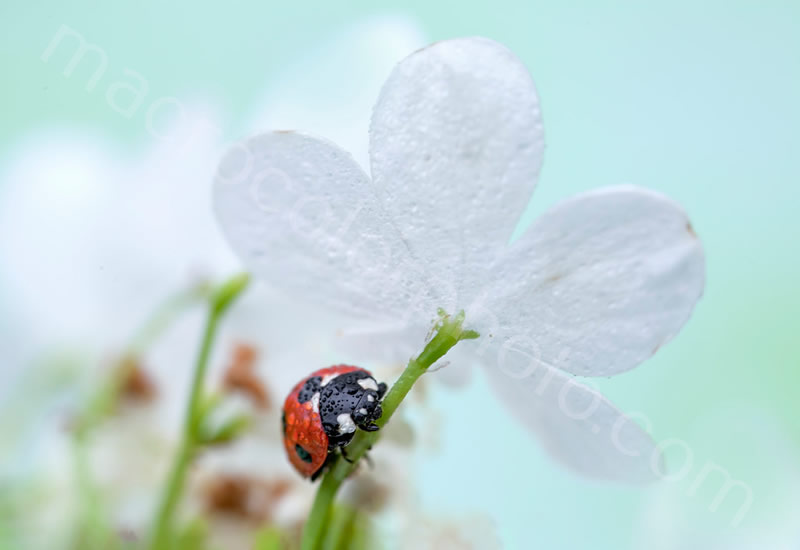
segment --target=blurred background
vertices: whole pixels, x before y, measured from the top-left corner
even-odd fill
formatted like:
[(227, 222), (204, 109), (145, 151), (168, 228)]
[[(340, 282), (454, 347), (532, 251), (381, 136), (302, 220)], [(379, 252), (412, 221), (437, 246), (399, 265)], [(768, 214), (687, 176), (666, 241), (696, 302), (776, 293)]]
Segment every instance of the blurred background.
[[(258, 130), (294, 127), (332, 138), (365, 163), (369, 114), (382, 82), (396, 62), (425, 43), (458, 36), (483, 35), (507, 44), (529, 68), (541, 94), (547, 143), (544, 172), (520, 228), (557, 200), (594, 187), (628, 182), (661, 191), (684, 205), (707, 251), (708, 279), (705, 296), (680, 336), (637, 370), (596, 384), (622, 409), (647, 416), (655, 439), (665, 443), (679, 478), (640, 489), (588, 481), (565, 470), (497, 406), (479, 372), (457, 390), (431, 385), (410, 422), (399, 470), (409, 476), (415, 493), (383, 520), (387, 534), (411, 525), (473, 542), (475, 548), (618, 549), (800, 549), (800, 355), (798, 351), (800, 196), (800, 5), (791, 1), (553, 2), (356, 2), (275, 4), (235, 0), (215, 7), (189, 2), (135, 4), (33, 1), (0, 5), (0, 113), (0, 545), (4, 548), (67, 548), (77, 504), (67, 433), (71, 422), (124, 351), (145, 341), (141, 368), (155, 389), (94, 437), (90, 461), (121, 530), (135, 531), (160, 482), (182, 408), (203, 314), (190, 305), (178, 321), (160, 325), (184, 307), (173, 300), (152, 325), (146, 321), (164, 300), (238, 269), (208, 213), (210, 176), (225, 144)], [(320, 318), (312, 344), (291, 330), (300, 309), (257, 287), (243, 301), (217, 345), (211, 384), (218, 383), (242, 340), (258, 348), (258, 374), (278, 400), (289, 383), (336, 356), (325, 346), (327, 322)], [(271, 448), (209, 463), (210, 480), (195, 497), (211, 510), (221, 467), (256, 473), (283, 463), (275, 448), (252, 436), (252, 444)], [(736, 519), (745, 498), (738, 485), (726, 488), (726, 480), (738, 480), (752, 490), (752, 502), (741, 522)], [(80, 39), (90, 48), (79, 63), (70, 61)], [(417, 547), (396, 538), (388, 548)]]

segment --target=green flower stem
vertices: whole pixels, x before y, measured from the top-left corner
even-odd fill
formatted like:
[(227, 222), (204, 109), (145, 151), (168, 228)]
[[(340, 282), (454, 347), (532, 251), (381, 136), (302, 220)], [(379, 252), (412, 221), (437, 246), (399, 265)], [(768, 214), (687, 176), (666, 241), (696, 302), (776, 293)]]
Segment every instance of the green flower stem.
[[(452, 318), (440, 311), (440, 319), (434, 327), (434, 334), (418, 357), (411, 359), (404, 371), (382, 401), (383, 415), (375, 423), (382, 428), (389, 420), (418, 379), (439, 359), (461, 340), (474, 339), (479, 336), (477, 332), (463, 329), (464, 315), (463, 311)], [(358, 431), (347, 448), (347, 455), (350, 462), (343, 460), (337, 460), (328, 472), (324, 475), (303, 532), (301, 550), (317, 550), (325, 533), (325, 528), (329, 520), (332, 505), (339, 488), (344, 480), (355, 470), (358, 462), (379, 438), (380, 431), (370, 432)]]
[(216, 290), (210, 297), (208, 317), (198, 357), (195, 365), (189, 401), (187, 407), (180, 446), (172, 467), (153, 525), (150, 548), (154, 550), (168, 550), (173, 533), (173, 518), (185, 485), (189, 467), (201, 444), (198, 427), (203, 407), (203, 385), (215, 336), (220, 319), (234, 300), (249, 284), (249, 274), (240, 274), (230, 279)]
[(332, 508), (331, 518), (328, 525), (327, 535), (322, 542), (322, 550), (355, 550), (354, 537), (357, 527), (358, 509), (348, 506), (337, 505)]

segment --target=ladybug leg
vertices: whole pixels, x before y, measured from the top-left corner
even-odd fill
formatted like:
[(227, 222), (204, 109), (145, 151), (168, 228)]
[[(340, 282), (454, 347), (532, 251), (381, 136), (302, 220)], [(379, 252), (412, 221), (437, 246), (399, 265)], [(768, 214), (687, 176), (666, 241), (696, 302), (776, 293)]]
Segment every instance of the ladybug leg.
[[(340, 448), (343, 459), (352, 464), (356, 462), (349, 457), (348, 457), (345, 447)], [(366, 461), (370, 468), (374, 468), (374, 463), (368, 453), (363, 454), (363, 459)]]
[(354, 461), (348, 457), (346, 450), (346, 447), (341, 447), (340, 449), (343, 459), (352, 464)]
[(386, 383), (382, 382), (378, 384), (378, 399), (382, 399), (385, 394), (386, 394), (388, 387)]
[(329, 438), (329, 452), (333, 452), (337, 448), (341, 449), (345, 446), (349, 444), (353, 437), (355, 433), (348, 433), (344, 434), (330, 435)]

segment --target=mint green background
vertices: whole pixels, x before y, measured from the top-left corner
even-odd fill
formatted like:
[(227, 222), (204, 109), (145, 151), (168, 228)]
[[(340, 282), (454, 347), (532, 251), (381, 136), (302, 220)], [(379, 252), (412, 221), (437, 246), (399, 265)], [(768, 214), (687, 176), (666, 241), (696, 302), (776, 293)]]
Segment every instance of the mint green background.
[[(91, 2), (4, 2), (0, 8), (0, 106), (0, 158), (29, 130), (60, 124), (95, 130), (136, 147), (147, 142), (141, 111), (132, 121), (122, 118), (102, 101), (103, 85), (89, 95), (78, 78), (67, 79), (38, 58), (57, 28), (64, 22), (107, 50), (111, 74), (129, 66), (147, 75), (153, 96), (191, 96), (196, 90), (218, 99), (227, 112), (229, 138), (237, 135), (266, 78), (280, 70), (288, 52), (305, 49), (364, 15), (394, 12), (414, 17), (431, 40), (479, 33), (505, 43), (530, 67), (541, 93), (548, 145), (544, 172), (525, 222), (557, 200), (581, 190), (614, 183), (635, 183), (665, 192), (685, 206), (708, 251), (708, 292), (681, 336), (638, 370), (598, 384), (624, 410), (643, 411), (652, 421), (657, 440), (679, 437), (692, 447), (700, 464), (711, 459), (754, 487), (756, 503), (735, 538), (768, 537), (792, 526), (780, 518), (800, 497), (786, 494), (785, 481), (800, 471), (798, 316), (800, 309), (798, 244), (800, 193), (800, 4), (788, 0), (760, 2), (502, 2), (484, 3), (414, 1), (392, 7), (374, 2), (271, 3), (236, 1), (212, 7), (196, 2), (118, 4)], [(643, 509), (659, 489), (637, 490), (587, 482), (561, 470), (475, 385), (467, 394), (440, 394), (454, 412), (446, 427), (442, 455), (421, 464), (426, 506), (455, 514), (472, 509), (489, 511), (509, 548), (632, 549)], [(674, 548), (709, 548), (732, 532), (725, 526), (725, 507), (714, 515), (707, 510), (715, 491), (692, 498), (680, 494), (673, 510), (661, 518), (682, 533)], [(782, 441), (778, 454), (763, 447), (755, 434)], [(502, 446), (483, 444), (490, 429), (507, 439)], [(799, 526), (793, 538), (781, 539), (788, 548), (800, 548)], [(747, 418), (756, 428), (744, 430)]]

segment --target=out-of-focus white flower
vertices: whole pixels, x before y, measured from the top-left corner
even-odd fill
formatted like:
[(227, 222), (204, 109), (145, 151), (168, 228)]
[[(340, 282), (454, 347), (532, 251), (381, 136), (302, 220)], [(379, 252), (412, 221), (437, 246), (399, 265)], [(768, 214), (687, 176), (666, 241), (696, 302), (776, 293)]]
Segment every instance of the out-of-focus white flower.
[[(212, 135), (193, 135), (191, 149), (181, 150), (172, 142), (157, 142), (153, 149), (130, 157), (99, 139), (71, 131), (61, 130), (37, 133), (11, 151), (13, 162), (2, 176), (4, 184), (0, 198), (2, 237), (0, 241), (4, 282), (9, 292), (11, 308), (30, 326), (31, 337), (38, 336), (38, 344), (90, 344), (93, 348), (119, 343), (155, 304), (167, 294), (186, 286), (194, 277), (209, 276), (235, 268), (238, 262), (227, 253), (210, 225), (209, 198), (202, 190), (212, 150), (219, 146)], [(184, 136), (194, 127), (194, 117), (212, 118), (198, 109), (188, 109), (190, 115), (172, 128), (171, 135)]]
[(704, 287), (703, 250), (682, 208), (662, 195), (632, 186), (605, 188), (569, 199), (549, 210), (512, 245), (507, 243), (536, 183), (543, 157), (544, 139), (537, 92), (525, 66), (505, 47), (481, 37), (442, 41), (411, 55), (397, 66), (382, 89), (373, 113), (370, 131), (370, 179), (348, 153), (327, 141), (299, 133), (279, 132), (258, 135), (232, 148), (219, 166), (215, 186), (215, 209), (226, 237), (250, 270), (287, 294), (351, 316), (373, 333), (370, 339), (404, 351), (418, 346), (440, 307), (451, 313), (465, 309), (468, 327), (480, 331), (481, 339), (460, 345), (451, 359), (466, 362), (465, 353), (476, 355), (492, 369), (489, 376), (503, 402), (544, 440), (546, 448), (568, 465), (589, 476), (637, 481), (652, 479), (651, 457), (656, 450), (651, 438), (598, 393), (574, 380), (570, 375), (609, 376), (634, 368), (668, 342), (687, 320)]

